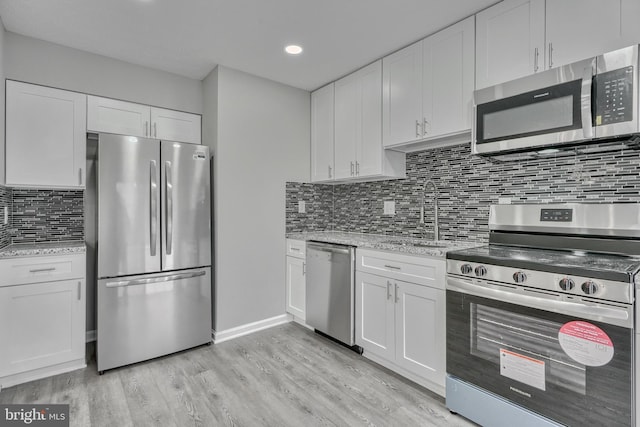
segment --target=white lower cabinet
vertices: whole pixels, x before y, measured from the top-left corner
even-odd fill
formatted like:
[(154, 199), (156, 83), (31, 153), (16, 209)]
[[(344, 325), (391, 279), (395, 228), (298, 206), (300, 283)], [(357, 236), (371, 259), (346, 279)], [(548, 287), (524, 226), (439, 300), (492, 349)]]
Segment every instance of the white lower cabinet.
[(297, 240), (287, 239), (286, 274), (286, 309), (287, 313), (292, 314), (299, 323), (304, 323), (305, 319), (306, 278), (305, 277), (305, 252), (306, 242)]
[[(0, 340), (2, 347), (0, 354), (0, 388), (2, 388), (80, 368), (85, 367), (85, 325), (86, 297), (84, 272), (73, 279), (56, 280), (71, 274), (75, 267), (67, 271), (58, 271), (60, 265), (85, 266), (84, 255), (74, 255), (8, 259), (0, 260), (0, 276), (8, 279), (0, 284)], [(23, 275), (9, 274), (26, 265), (30, 266)]]
[(444, 285), (445, 260), (358, 249), (357, 253), (356, 276), (356, 344), (364, 349), (363, 355), (444, 396), (445, 374), (445, 296)]

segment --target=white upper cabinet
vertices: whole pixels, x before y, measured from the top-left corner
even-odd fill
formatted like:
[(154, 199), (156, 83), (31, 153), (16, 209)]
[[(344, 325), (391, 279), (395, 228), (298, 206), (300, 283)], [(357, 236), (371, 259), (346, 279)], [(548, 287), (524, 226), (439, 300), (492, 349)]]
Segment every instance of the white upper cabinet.
[(13, 186), (81, 188), (85, 186), (86, 144), (86, 95), (78, 93), (7, 80), (6, 87), (6, 185)]
[(356, 72), (335, 82), (334, 150), (335, 168), (335, 179), (340, 179), (349, 178), (355, 176), (356, 168), (356, 146), (360, 136), (362, 123), (361, 114), (361, 92), (359, 75)]
[(335, 83), (335, 179), (362, 178), (386, 175), (390, 177), (396, 176), (404, 176), (404, 168), (394, 164), (396, 153), (383, 153), (382, 141), (382, 61), (377, 61), (336, 82)]
[(311, 182), (317, 182), (334, 180), (334, 83), (328, 85), (315, 91), (311, 95)]
[(476, 88), (480, 89), (548, 69), (560, 66), (640, 42), (640, 28), (637, 24), (637, 18), (640, 14), (640, 2), (633, 0), (506, 0), (476, 14)]
[[(475, 34), (474, 17), (470, 17), (383, 59), (383, 143), (386, 148), (400, 149), (404, 151), (412, 151), (411, 149), (401, 148), (419, 141), (447, 138), (469, 132), (471, 125), (471, 103), (474, 86), (474, 53)], [(417, 146), (418, 150), (426, 146)]]
[[(506, 0), (480, 12), (476, 16), (476, 90), (524, 76), (544, 69), (545, 36), (544, 29), (544, 0)], [(573, 20), (581, 21), (574, 11)]]
[(475, 31), (474, 18), (470, 17), (459, 23), (447, 28), (424, 40), (423, 45), (423, 134), (426, 138), (442, 136), (466, 130), (471, 129), (472, 98), (474, 87), (474, 61)]
[(383, 145), (387, 147), (402, 143), (418, 140), (422, 138), (421, 126), (422, 120), (422, 42), (418, 42), (391, 55), (383, 58)]
[(638, 25), (638, 20), (640, 16), (640, 3), (636, 0), (546, 0), (546, 63), (547, 69), (560, 66), (623, 47), (627, 45), (640, 42), (633, 34)]
[(345, 181), (378, 179), (401, 178), (405, 177), (405, 154), (384, 150), (382, 144), (382, 61), (379, 60), (335, 82), (335, 180)]
[(151, 107), (151, 114), (152, 132), (153, 138), (196, 144), (201, 144), (201, 117), (202, 116), (178, 111)]
[(201, 143), (201, 115), (159, 108), (101, 97), (88, 96), (87, 113), (87, 130), (94, 132), (101, 132), (144, 137), (197, 144)]
[(150, 121), (150, 107), (145, 105), (138, 104), (106, 98), (92, 96), (88, 96), (87, 107), (87, 127), (88, 131), (112, 133), (117, 134), (144, 137), (149, 137)]

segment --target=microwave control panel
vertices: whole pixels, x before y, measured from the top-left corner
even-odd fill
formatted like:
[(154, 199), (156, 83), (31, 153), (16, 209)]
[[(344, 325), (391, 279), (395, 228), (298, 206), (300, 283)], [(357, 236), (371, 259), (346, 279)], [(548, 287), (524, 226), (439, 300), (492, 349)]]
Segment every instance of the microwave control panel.
[(595, 87), (595, 96), (596, 102), (595, 109), (594, 124), (598, 126), (629, 121), (631, 121), (633, 116), (633, 66), (627, 67), (597, 74), (594, 79)]

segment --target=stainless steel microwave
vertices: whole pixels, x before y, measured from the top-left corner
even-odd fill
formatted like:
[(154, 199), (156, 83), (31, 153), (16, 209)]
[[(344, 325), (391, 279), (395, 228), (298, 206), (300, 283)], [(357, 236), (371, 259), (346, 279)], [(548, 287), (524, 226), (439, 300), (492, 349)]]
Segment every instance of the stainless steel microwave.
[(472, 130), (472, 154), (491, 155), (513, 152), (550, 150), (557, 146), (578, 144), (588, 140), (619, 137), (639, 133), (638, 114), (638, 44), (598, 56), (483, 89), (474, 92), (474, 120)]

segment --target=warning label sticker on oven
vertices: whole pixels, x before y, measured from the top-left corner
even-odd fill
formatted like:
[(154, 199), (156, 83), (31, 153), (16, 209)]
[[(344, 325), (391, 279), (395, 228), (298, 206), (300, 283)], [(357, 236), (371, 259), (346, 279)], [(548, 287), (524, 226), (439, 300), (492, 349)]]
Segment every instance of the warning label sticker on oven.
[(587, 366), (602, 366), (608, 363), (613, 358), (614, 352), (614, 346), (609, 336), (601, 329), (597, 326), (585, 321), (572, 321), (563, 325), (560, 329), (558, 335), (559, 343), (566, 354), (574, 360)]
[(500, 349), (500, 374), (504, 376), (539, 389), (545, 391), (545, 362), (541, 360), (536, 359), (520, 354), (504, 349)]

